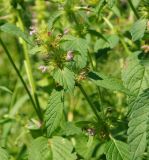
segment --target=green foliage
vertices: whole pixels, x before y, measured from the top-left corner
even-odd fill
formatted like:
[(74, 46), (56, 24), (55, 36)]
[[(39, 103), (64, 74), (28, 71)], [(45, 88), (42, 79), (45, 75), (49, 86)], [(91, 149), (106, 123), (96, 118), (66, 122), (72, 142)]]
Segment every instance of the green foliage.
[(149, 24), (148, 20), (149, 14), (148, 0), (119, 0), (53, 0), (47, 1), (35, 0), (0, 0), (0, 7), (0, 81), (0, 160), (144, 160), (149, 159), (149, 40)]
[(96, 52), (100, 49), (111, 48), (111, 49), (115, 47), (118, 43), (119, 41), (119, 37), (115, 35), (111, 35), (105, 38), (108, 38), (106, 39), (101, 39), (97, 40), (94, 47), (94, 51)]
[(112, 139), (108, 142), (107, 143), (105, 148), (105, 152), (107, 160), (116, 160), (114, 159), (121, 160), (130, 160), (130, 157), (129, 148), (127, 144), (121, 141), (117, 140), (113, 138), (110, 138)]
[(89, 72), (88, 75), (89, 79), (98, 86), (99, 86), (109, 89), (113, 91), (121, 91), (126, 93), (129, 94), (129, 91), (123, 86), (122, 82), (110, 76), (107, 76), (102, 73), (93, 72)]
[(51, 94), (50, 99), (49, 97), (49, 102), (47, 107), (45, 115), (45, 119), (47, 131), (47, 135), (50, 136), (51, 136), (51, 135), (59, 125), (61, 121), (63, 113), (63, 98), (62, 91), (60, 91), (54, 90)]
[(52, 159), (52, 154), (50, 145), (47, 139), (48, 138), (42, 137), (40, 137), (32, 141), (31, 145), (29, 147), (28, 154), (29, 160), (48, 160)]
[(0, 160), (9, 160), (10, 158), (8, 152), (4, 149), (0, 147)]
[(133, 25), (130, 31), (132, 38), (133, 41), (140, 40), (144, 35), (146, 28), (147, 20), (143, 19), (139, 19), (141, 20), (136, 21)]
[(73, 147), (71, 143), (71, 142), (68, 141), (68, 140), (61, 137), (53, 137), (50, 142), (51, 143), (51, 147), (53, 155), (53, 160), (59, 160), (57, 159), (68, 160), (76, 160), (77, 158), (76, 153), (72, 153), (73, 149)]
[(137, 159), (141, 159), (142, 156), (143, 158), (143, 154), (146, 148), (147, 144), (147, 133), (148, 135), (147, 129), (149, 113), (149, 91), (144, 91), (144, 93), (143, 93), (134, 101), (133, 108), (129, 117), (129, 121), (128, 138), (128, 142), (130, 146), (131, 155), (131, 159), (133, 160)]
[(44, 137), (40, 137), (32, 141), (32, 143), (29, 148), (28, 155), (29, 153), (29, 160), (56, 160), (60, 159), (65, 160), (76, 160), (76, 156), (75, 153), (72, 153), (73, 148), (72, 144), (68, 140), (61, 137), (56, 136), (51, 139), (48, 139)]
[(22, 30), (13, 24), (7, 23), (3, 25), (0, 27), (0, 30), (13, 35), (19, 37), (20, 37), (27, 42), (27, 43), (32, 44), (31, 40), (30, 40), (29, 36), (22, 31), (20, 31)]
[(53, 70), (52, 75), (54, 79), (59, 85), (63, 86), (64, 90), (67, 90), (72, 91), (74, 88), (75, 83), (74, 78), (75, 80), (74, 73), (66, 67), (65, 67), (62, 69), (58, 68)]

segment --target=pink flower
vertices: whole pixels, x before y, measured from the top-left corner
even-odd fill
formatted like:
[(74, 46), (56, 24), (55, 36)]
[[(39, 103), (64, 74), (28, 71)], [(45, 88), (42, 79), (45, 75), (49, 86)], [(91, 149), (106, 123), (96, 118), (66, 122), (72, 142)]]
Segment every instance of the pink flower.
[(31, 25), (29, 34), (32, 35), (36, 34), (37, 32), (36, 28), (32, 26)]
[(47, 66), (41, 65), (41, 67), (40, 65), (38, 69), (41, 70), (42, 73), (45, 73), (47, 70)]
[(64, 34), (63, 32), (64, 35), (68, 34), (70, 30), (66, 28), (65, 30), (64, 28)]
[(73, 58), (74, 56), (72, 51), (68, 51), (66, 56), (66, 60), (69, 61), (73, 60)]

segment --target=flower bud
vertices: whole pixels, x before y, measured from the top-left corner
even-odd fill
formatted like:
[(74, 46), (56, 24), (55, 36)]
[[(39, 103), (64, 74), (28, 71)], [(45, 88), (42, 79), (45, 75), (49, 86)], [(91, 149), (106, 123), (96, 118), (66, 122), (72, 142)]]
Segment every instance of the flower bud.
[(42, 73), (45, 73), (47, 70), (47, 66), (42, 65), (40, 66), (39, 67), (39, 71), (40, 69)]
[(36, 28), (32, 26), (31, 25), (29, 34), (32, 35), (36, 34), (37, 32)]
[(72, 61), (74, 56), (72, 51), (68, 51), (67, 53), (66, 60), (68, 61)]

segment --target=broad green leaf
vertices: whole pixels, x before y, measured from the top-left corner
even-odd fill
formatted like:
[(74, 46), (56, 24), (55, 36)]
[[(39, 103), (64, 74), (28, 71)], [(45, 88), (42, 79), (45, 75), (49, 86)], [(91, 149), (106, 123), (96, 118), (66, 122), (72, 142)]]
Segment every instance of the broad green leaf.
[(2, 90), (11, 94), (12, 94), (12, 91), (6, 87), (4, 86), (0, 86), (0, 90)]
[(104, 36), (108, 39), (106, 40), (102, 38), (100, 38), (100, 39), (96, 41), (94, 48), (94, 50), (96, 53), (99, 49), (110, 48), (112, 49), (113, 48), (117, 45), (119, 41), (119, 37), (116, 35), (112, 35), (108, 36)]
[(60, 91), (54, 90), (51, 94), (50, 99), (49, 97), (49, 101), (45, 114), (45, 123), (47, 130), (47, 135), (50, 137), (55, 130), (59, 125), (61, 121), (63, 112), (63, 104), (62, 91)]
[(37, 139), (33, 140), (31, 144), (28, 149), (28, 155), (29, 160), (76, 160), (77, 158), (76, 154), (71, 151), (73, 151), (73, 147), (71, 143), (66, 139), (61, 137), (55, 136), (54, 138), (48, 139), (44, 137), (38, 137)]
[(60, 134), (61, 132), (61, 135), (69, 136), (81, 134), (82, 132), (81, 128), (77, 127), (74, 123), (70, 122), (68, 122), (64, 124), (61, 128), (62, 128)]
[(8, 152), (4, 149), (0, 147), (0, 160), (9, 160), (9, 156)]
[(135, 22), (130, 30), (131, 36), (132, 36), (132, 40), (135, 41), (141, 39), (144, 35), (146, 28), (146, 26), (147, 20), (143, 19), (141, 19)]
[(78, 154), (84, 158), (85, 160), (88, 159), (88, 160), (91, 159), (92, 155), (97, 144), (93, 137), (94, 136), (91, 136), (89, 137), (82, 134), (78, 135), (80, 136), (76, 136), (76, 143), (75, 148)]
[(53, 158), (52, 160), (76, 160), (77, 158), (76, 154), (71, 152), (73, 151), (73, 147), (72, 145), (68, 140), (61, 137), (56, 136), (52, 138), (49, 142), (51, 145), (52, 152)]
[(130, 146), (131, 156), (131, 160), (141, 160), (147, 146), (147, 133), (148, 135), (147, 129), (147, 125), (149, 117), (149, 90), (146, 90), (137, 98), (133, 104), (133, 110), (132, 110), (129, 118), (129, 122), (128, 127), (129, 125), (128, 134), (128, 142)]
[(85, 39), (71, 36), (66, 36), (62, 39), (64, 40), (61, 42), (62, 47), (66, 50), (78, 51), (82, 56), (86, 56), (87, 58), (87, 52), (88, 48), (87, 41)]
[(113, 91), (119, 91), (123, 92), (127, 94), (129, 94), (128, 90), (126, 89), (120, 81), (112, 77), (104, 75), (105, 74), (101, 73), (94, 72), (93, 71), (88, 73), (88, 77), (95, 85), (103, 87), (109, 89)]
[(57, 20), (62, 14), (63, 13), (59, 11), (57, 12), (52, 13), (52, 15), (51, 15), (49, 20), (48, 21), (48, 30), (50, 31), (52, 28), (54, 24)]
[(110, 138), (112, 139), (108, 142), (107, 143), (105, 149), (106, 159), (109, 160), (131, 160), (130, 157), (129, 148), (127, 144), (121, 141), (117, 140), (113, 138)]
[(74, 59), (75, 63), (75, 68), (80, 69), (84, 68), (86, 66), (87, 58), (86, 56), (80, 55), (75, 55)]
[(28, 149), (28, 159), (31, 160), (52, 160), (52, 153), (50, 145), (48, 142), (48, 139), (44, 137), (40, 137), (36, 139), (32, 141), (32, 142)]
[(72, 91), (74, 88), (75, 84), (75, 80), (74, 73), (66, 67), (65, 67), (62, 69), (58, 68), (54, 69), (52, 73), (51, 73), (55, 81), (61, 85), (62, 87), (63, 85), (64, 90)]
[(146, 60), (141, 60), (138, 58), (140, 53), (141, 52), (137, 52), (132, 54), (126, 61), (122, 72), (122, 77), (124, 85), (130, 92), (133, 95), (129, 97), (128, 96), (128, 101), (130, 111), (132, 109), (134, 105), (133, 106), (134, 101), (143, 91), (149, 87), (149, 67), (146, 62)]
[(0, 27), (0, 30), (13, 35), (19, 37), (20, 37), (25, 41), (30, 44), (32, 44), (31, 40), (30, 40), (29, 36), (22, 31), (21, 30), (21, 29), (16, 26), (15, 25), (10, 23), (7, 23), (3, 25)]
[(116, 2), (116, 0), (107, 0), (107, 2), (108, 6), (112, 8)]

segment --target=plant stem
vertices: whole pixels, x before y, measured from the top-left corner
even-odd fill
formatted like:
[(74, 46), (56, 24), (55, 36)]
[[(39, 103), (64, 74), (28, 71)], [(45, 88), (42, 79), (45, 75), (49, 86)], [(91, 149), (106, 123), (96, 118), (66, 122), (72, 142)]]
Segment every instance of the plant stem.
[(84, 96), (89, 104), (92, 110), (96, 116), (99, 121), (101, 120), (101, 119), (98, 114), (97, 111), (91, 101), (83, 88), (79, 83), (78, 86)]
[[(31, 90), (34, 101), (36, 105), (37, 110), (38, 110), (41, 115), (42, 118), (43, 116), (42, 117), (42, 112), (39, 102), (38, 97), (36, 91), (36, 87), (32, 72), (32, 70), (30, 60), (28, 53), (28, 48), (26, 42), (22, 41), (22, 45), (24, 53), (25, 61), (24, 60), (25, 67), (27, 74), (28, 79), (31, 87)], [(24, 25), (23, 23), (19, 12), (17, 10), (18, 21), (20, 26), (23, 31), (26, 29), (24, 29)]]
[(138, 20), (140, 17), (133, 4), (131, 0), (128, 0), (128, 2), (131, 8), (135, 15)]
[[(102, 117), (104, 120), (104, 109), (102, 101), (102, 96), (101, 91), (99, 86), (96, 86), (98, 92), (99, 100), (100, 108), (102, 113)], [(92, 58), (90, 54), (89, 55), (89, 51), (88, 54), (91, 65), (93, 71), (96, 71), (95, 67), (94, 67)]]
[(7, 55), (10, 62), (15, 70), (23, 85), (28, 95), (35, 110), (40, 120), (42, 120), (42, 118), (41, 113), (37, 110), (36, 105), (34, 102), (34, 101), (29, 90), (28, 89), (26, 84), (18, 69), (15, 64), (8, 50), (5, 45), (1, 39), (0, 37), (0, 42), (4, 50)]

